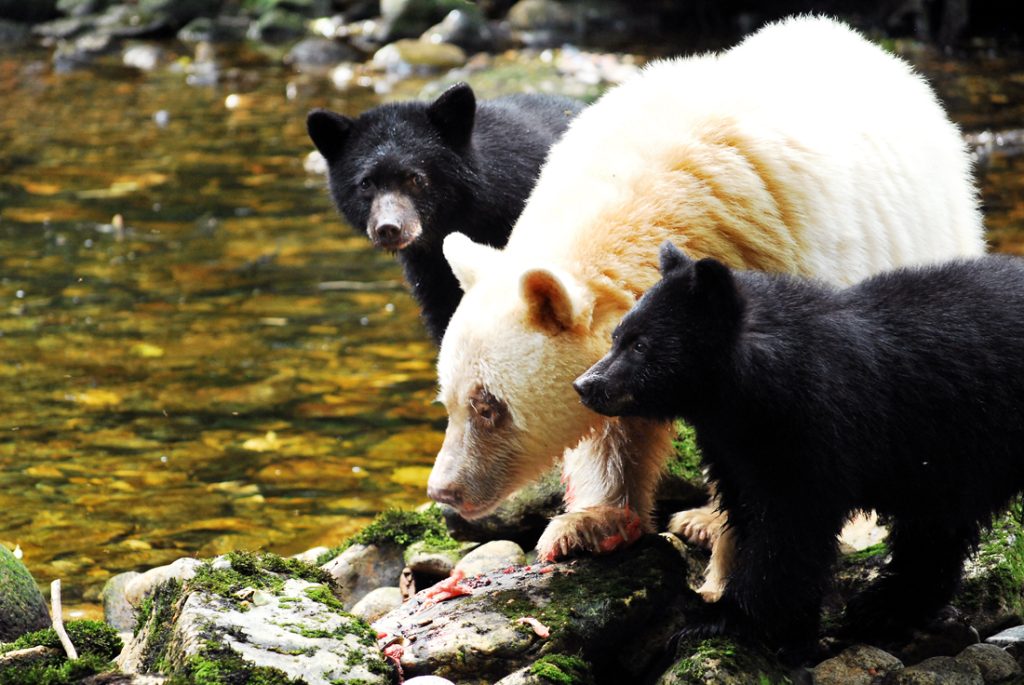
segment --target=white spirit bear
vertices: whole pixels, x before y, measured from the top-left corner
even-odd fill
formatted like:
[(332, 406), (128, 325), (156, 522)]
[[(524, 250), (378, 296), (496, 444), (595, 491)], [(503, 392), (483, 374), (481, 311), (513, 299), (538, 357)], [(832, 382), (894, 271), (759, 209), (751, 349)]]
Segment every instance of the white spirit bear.
[[(671, 423), (633, 418), (606, 418), (581, 406), (571, 382), (607, 352), (615, 324), (658, 277), (658, 247), (668, 239), (696, 258), (711, 256), (734, 268), (793, 273), (846, 285), (885, 269), (983, 253), (982, 228), (969, 160), (962, 139), (926, 82), (907, 65), (842, 24), (826, 18), (802, 17), (771, 24), (724, 53), (656, 62), (582, 112), (552, 151), (504, 250), (478, 245), (459, 233), (448, 236), (443, 250), (465, 293), (443, 339), (438, 362), (440, 397), (450, 415), (446, 434), (429, 481), (428, 493), (471, 519), (492, 511), (507, 495), (545, 471), (564, 453), (567, 511), (550, 522), (537, 547), (544, 557), (553, 558), (578, 550), (602, 553), (631, 541), (650, 527), (653, 490), (670, 450)], [(705, 596), (716, 597), (728, 561), (726, 544), (713, 557)], [(698, 535), (686, 514), (675, 519), (673, 528)]]

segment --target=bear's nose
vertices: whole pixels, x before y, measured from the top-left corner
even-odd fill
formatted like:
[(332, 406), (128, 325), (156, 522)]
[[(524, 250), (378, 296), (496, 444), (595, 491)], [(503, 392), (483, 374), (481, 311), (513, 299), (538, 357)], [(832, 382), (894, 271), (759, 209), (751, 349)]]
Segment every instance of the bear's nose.
[(399, 241), (401, 230), (398, 225), (391, 223), (381, 223), (376, 226), (375, 231), (378, 243), (385, 247), (397, 245)]
[(597, 383), (597, 379), (592, 375), (586, 374), (576, 379), (572, 385), (574, 389), (584, 401), (593, 396)]
[(457, 486), (443, 487), (438, 487), (428, 484), (427, 494), (429, 498), (436, 502), (449, 505), (457, 509), (460, 507), (463, 501), (463, 497), (461, 489)]

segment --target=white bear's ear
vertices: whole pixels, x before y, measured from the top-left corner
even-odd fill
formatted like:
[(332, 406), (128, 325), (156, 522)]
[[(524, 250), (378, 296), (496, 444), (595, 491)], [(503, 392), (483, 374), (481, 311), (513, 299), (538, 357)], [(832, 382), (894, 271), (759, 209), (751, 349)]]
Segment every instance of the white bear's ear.
[(680, 267), (691, 265), (693, 261), (670, 241), (665, 241), (662, 245), (659, 253), (660, 259), (660, 271), (663, 276), (672, 271)]
[(499, 251), (492, 247), (474, 242), (464, 234), (456, 232), (448, 235), (444, 240), (442, 247), (443, 253), (464, 292), (468, 292), (476, 282), (479, 274), (487, 272), (495, 258), (499, 255)]
[(594, 297), (570, 276), (547, 269), (538, 268), (527, 271), (520, 278), (520, 291), (527, 305), (527, 319), (529, 324), (552, 334), (582, 328), (588, 328), (592, 320), (594, 308)]

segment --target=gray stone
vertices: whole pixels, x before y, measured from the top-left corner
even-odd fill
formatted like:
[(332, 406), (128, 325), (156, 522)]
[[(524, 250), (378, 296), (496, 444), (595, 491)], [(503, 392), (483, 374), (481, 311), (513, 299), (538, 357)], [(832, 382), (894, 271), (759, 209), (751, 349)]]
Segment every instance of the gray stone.
[(320, 566), (331, 575), (334, 592), (347, 611), (372, 590), (384, 586), (397, 586), (404, 566), (403, 551), (398, 545), (388, 544), (379, 546), (355, 544), (351, 546), (340, 555)]
[(372, 59), (372, 65), (376, 68), (401, 76), (417, 73), (425, 73), (445, 71), (464, 65), (467, 59), (463, 50), (455, 45), (441, 43), (435, 44), (417, 40), (403, 39), (385, 46), (376, 52)]
[(575, 22), (575, 17), (571, 9), (564, 4), (553, 0), (519, 0), (508, 12), (507, 18), (512, 28), (522, 31), (558, 31), (565, 32), (573, 29)]
[(435, 576), (445, 577), (449, 575), (464, 553), (465, 548), (448, 550), (438, 550), (429, 548), (423, 541), (419, 541), (409, 546), (405, 551), (404, 556), (405, 564), (415, 572)]
[(1019, 625), (1004, 630), (987, 638), (985, 642), (1001, 647), (1019, 645), (1024, 643), (1024, 625)]
[[(492, 683), (536, 661), (538, 649), (550, 654), (577, 654), (607, 677), (603, 682), (632, 682), (648, 671), (658, 651), (682, 627), (686, 612), (694, 610), (701, 600), (683, 583), (688, 562), (663, 538), (649, 535), (629, 549), (611, 556), (578, 559), (570, 563), (524, 567), (461, 580), (457, 592), (440, 593), (447, 587), (444, 583), (422, 591), (374, 624), (375, 629), (405, 646), (400, 662), (407, 676), (432, 674), (458, 682)], [(520, 621), (534, 618), (539, 624)]]
[(133, 631), (136, 623), (135, 608), (128, 601), (126, 595), (126, 586), (133, 580), (142, 574), (135, 572), (126, 572), (112, 576), (104, 585), (102, 592), (102, 600), (105, 622), (120, 632)]
[(691, 685), (698, 683), (705, 685), (750, 685), (754, 683), (785, 683), (792, 682), (789, 677), (790, 673), (765, 649), (738, 642), (723, 637), (706, 640), (683, 638), (677, 647), (676, 662), (656, 681), (656, 685)]
[(67, 39), (79, 34), (91, 28), (95, 25), (95, 17), (69, 17), (57, 19), (34, 26), (32, 30), (33, 34), (46, 38), (57, 39)]
[(403, 600), (401, 590), (397, 587), (382, 587), (374, 590), (369, 593), (353, 606), (350, 613), (369, 622), (374, 621), (400, 606)]
[(250, 39), (275, 44), (283, 43), (302, 36), (306, 33), (306, 20), (303, 15), (282, 9), (274, 9), (262, 15), (250, 25), (247, 35)]
[(985, 683), (999, 683), (1021, 674), (1021, 667), (1014, 658), (1003, 649), (992, 644), (981, 643), (972, 645), (963, 650), (956, 658), (960, 661), (972, 663), (978, 667)]
[(382, 21), (379, 37), (384, 43), (406, 38), (412, 38), (418, 36), (435, 24), (443, 20), (452, 10), (477, 11), (472, 2), (465, 0), (381, 0), (380, 5)]
[(194, 577), (196, 570), (203, 564), (200, 560), (189, 557), (183, 557), (169, 564), (151, 569), (130, 579), (125, 583), (124, 592), (125, 598), (130, 605), (137, 608), (142, 604), (143, 600), (153, 595), (158, 587), (170, 580), (186, 581)]
[[(123, 671), (130, 671), (142, 664), (159, 662), (170, 675), (182, 675), (188, 672), (188, 663), (198, 657), (213, 661), (227, 657), (238, 658), (253, 666), (277, 669), (288, 677), (299, 679), (311, 685), (328, 685), (334, 682), (360, 682), (373, 685), (390, 683), (385, 665), (373, 635), (355, 618), (343, 614), (309, 596), (306, 591), (325, 587), (293, 577), (285, 581), (283, 589), (262, 603), (250, 603), (245, 608), (230, 599), (186, 587), (170, 611), (154, 608), (154, 613), (117, 659)], [(150, 638), (156, 631), (169, 630), (166, 642)], [(171, 625), (160, 625), (158, 615), (174, 617)], [(162, 642), (159, 655), (146, 652)], [(130, 662), (126, 657), (127, 653), (134, 656)]]
[(882, 681), (884, 685), (984, 685), (985, 682), (977, 665), (947, 656), (939, 656), (927, 659), (914, 666), (888, 674)]
[(122, 62), (127, 66), (144, 71), (150, 71), (156, 68), (160, 64), (164, 54), (163, 49), (158, 46), (146, 44), (129, 46), (124, 52), (122, 56)]
[(327, 70), (341, 62), (358, 60), (361, 56), (356, 50), (340, 42), (325, 38), (306, 38), (294, 45), (285, 56), (284, 62), (300, 70)]
[(486, 51), (494, 45), (495, 39), (492, 31), (478, 8), (474, 7), (470, 9), (459, 9), (453, 10), (439, 23), (426, 30), (420, 37), (421, 41), (433, 43), (447, 43), (456, 45), (468, 52)]
[(189, 22), (178, 31), (177, 36), (178, 40), (188, 43), (197, 43), (201, 42), (212, 43), (239, 41), (244, 39), (250, 22), (244, 17), (221, 16), (216, 18), (198, 17)]
[(522, 549), (515, 542), (498, 540), (486, 543), (470, 552), (456, 564), (455, 570), (460, 571), (468, 577), (479, 575), (523, 565), (526, 563), (526, 556)]
[(848, 648), (836, 656), (820, 663), (813, 670), (815, 685), (871, 685), (878, 677), (903, 668), (903, 663), (896, 657), (880, 649), (865, 645), (856, 645)]
[(0, 641), (12, 641), (25, 633), (44, 628), (51, 625), (46, 603), (29, 571), (19, 558), (4, 546), (0, 544)]

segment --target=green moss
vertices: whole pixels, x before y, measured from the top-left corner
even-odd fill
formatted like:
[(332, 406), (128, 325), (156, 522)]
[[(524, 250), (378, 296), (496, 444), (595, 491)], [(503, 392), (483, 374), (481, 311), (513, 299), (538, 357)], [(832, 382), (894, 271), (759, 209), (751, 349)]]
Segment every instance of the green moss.
[(376, 545), (394, 544), (404, 548), (417, 541), (423, 541), (426, 548), (432, 550), (458, 549), (462, 545), (448, 534), (440, 509), (432, 505), (424, 512), (390, 509), (380, 514), (361, 531), (338, 546), (324, 553), (318, 558), (317, 563), (321, 564), (335, 557), (353, 544)]
[(340, 612), (344, 609), (343, 605), (334, 595), (329, 588), (323, 585), (316, 585), (305, 589), (304, 593), (309, 599), (325, 605)]
[(859, 563), (872, 558), (883, 557), (889, 553), (888, 545), (884, 542), (880, 542), (876, 544), (855, 552), (845, 555), (843, 559), (845, 563)]
[(671, 475), (692, 482), (703, 482), (703, 475), (700, 451), (696, 441), (696, 434), (693, 428), (681, 421), (676, 421), (674, 425), (676, 432), (676, 436), (673, 440), (674, 454), (670, 459), (667, 465), (667, 469)]
[(202, 654), (191, 656), (187, 663), (185, 677), (195, 685), (304, 685), (305, 681), (297, 678), (291, 678), (278, 669), (252, 665), (228, 647), (207, 644), (207, 649)]
[[(682, 657), (676, 663), (672, 670), (676, 683), (695, 684), (702, 684), (718, 675), (725, 676), (732, 682), (741, 682), (736, 678), (756, 679), (757, 685), (779, 685), (791, 683), (783, 668), (766, 654), (752, 647), (739, 644), (725, 638), (713, 638), (699, 641), (685, 640), (680, 644), (677, 655)], [(726, 680), (720, 677), (716, 679)]]
[(280, 592), (289, 578), (297, 578), (316, 583), (329, 583), (329, 575), (317, 566), (295, 559), (288, 559), (266, 552), (232, 552), (227, 555), (231, 568), (215, 568), (211, 562), (207, 562), (198, 568), (195, 576), (188, 583), (188, 588), (199, 590), (225, 598), (237, 606), (242, 607), (242, 600), (235, 595), (244, 588), (267, 590), (275, 594)]
[(958, 608), (971, 615), (988, 614), (991, 619), (998, 620), (999, 616), (1009, 614), (1024, 614), (1024, 531), (1021, 524), (1022, 517), (1021, 502), (1017, 500), (1006, 515), (995, 520), (990, 530), (984, 535), (976, 555), (968, 562), (963, 584), (954, 601)]
[(53, 655), (33, 661), (21, 667), (10, 667), (0, 670), (0, 685), (61, 685), (75, 683), (90, 675), (116, 670), (113, 660), (121, 651), (123, 644), (116, 631), (105, 623), (96, 621), (70, 621), (65, 626), (69, 637), (79, 655), (77, 660), (68, 660), (56, 632), (51, 628), (41, 630), (26, 634), (0, 649), (0, 653), (41, 646), (57, 650)]
[(157, 670), (162, 672), (167, 670), (164, 658), (167, 644), (170, 638), (178, 603), (181, 598), (182, 586), (179, 580), (170, 580), (157, 587), (148, 603), (149, 611), (145, 614), (139, 614), (136, 628), (140, 629), (144, 626), (148, 632), (143, 652), (142, 672)]
[(561, 654), (548, 654), (537, 660), (530, 668), (530, 674), (559, 685), (588, 685), (594, 682), (589, 663), (577, 656), (572, 656)]
[[(80, 656), (89, 655), (100, 657), (106, 661), (113, 660), (123, 648), (123, 642), (114, 628), (100, 621), (79, 620), (66, 623), (65, 628), (72, 643)], [(38, 646), (43, 646), (63, 650), (59, 637), (51, 627), (24, 635), (0, 649), (0, 653)]]

